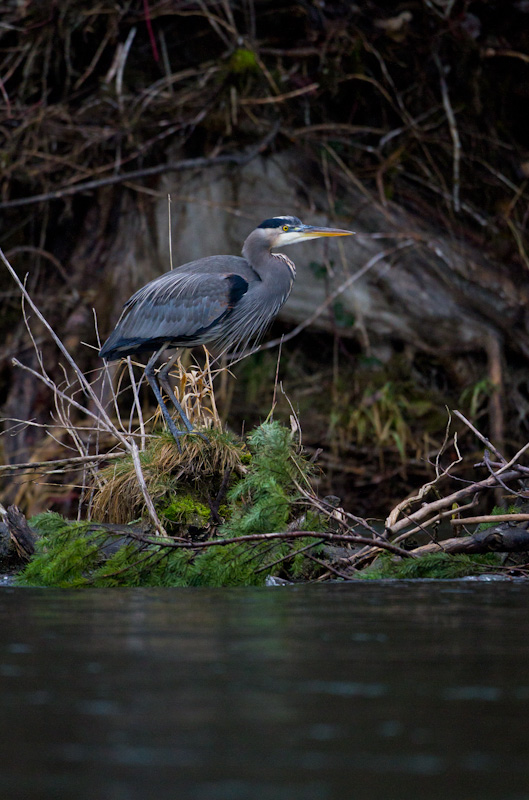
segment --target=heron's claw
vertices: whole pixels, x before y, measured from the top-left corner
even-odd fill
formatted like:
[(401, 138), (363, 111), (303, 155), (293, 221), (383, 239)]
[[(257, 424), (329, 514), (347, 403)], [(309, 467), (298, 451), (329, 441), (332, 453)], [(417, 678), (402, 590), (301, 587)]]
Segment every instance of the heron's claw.
[(165, 418), (170, 432), (175, 440), (179, 453), (182, 453), (182, 446), (180, 442), (181, 438), (187, 435), (194, 435), (198, 436), (204, 440), (209, 445), (209, 440), (206, 435), (199, 431), (194, 429), (190, 430), (179, 430), (176, 426), (174, 421), (170, 418), (171, 419)]

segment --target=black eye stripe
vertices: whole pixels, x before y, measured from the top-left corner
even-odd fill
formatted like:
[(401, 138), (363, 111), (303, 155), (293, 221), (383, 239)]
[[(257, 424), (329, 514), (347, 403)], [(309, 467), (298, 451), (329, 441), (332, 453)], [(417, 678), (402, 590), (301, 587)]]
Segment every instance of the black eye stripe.
[(285, 226), (298, 226), (302, 224), (298, 218), (292, 217), (287, 217), (285, 218), (270, 218), (262, 222), (258, 227), (261, 228), (282, 228)]

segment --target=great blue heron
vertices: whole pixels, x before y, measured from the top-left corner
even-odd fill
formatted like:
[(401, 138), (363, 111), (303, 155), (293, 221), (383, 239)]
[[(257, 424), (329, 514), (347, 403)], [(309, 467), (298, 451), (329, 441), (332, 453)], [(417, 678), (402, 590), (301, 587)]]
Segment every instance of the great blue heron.
[[(156, 376), (154, 364), (167, 347), (189, 347), (211, 343), (225, 350), (239, 352), (258, 340), (290, 295), (296, 273), (295, 264), (282, 253), (272, 253), (270, 249), (315, 238), (352, 235), (352, 231), (306, 225), (294, 216), (278, 216), (264, 221), (246, 238), (242, 250), (242, 257), (227, 255), (209, 256), (183, 265), (154, 279), (139, 290), (127, 301), (115, 328), (98, 354), (107, 361), (134, 354), (153, 353), (145, 369), (145, 375), (155, 395), (169, 429), (178, 444), (181, 436), (194, 430), (177, 399), (169, 382), (169, 371), (177, 357), (172, 357)], [(185, 425), (186, 431), (178, 430), (164, 402), (161, 389), (167, 393)]]

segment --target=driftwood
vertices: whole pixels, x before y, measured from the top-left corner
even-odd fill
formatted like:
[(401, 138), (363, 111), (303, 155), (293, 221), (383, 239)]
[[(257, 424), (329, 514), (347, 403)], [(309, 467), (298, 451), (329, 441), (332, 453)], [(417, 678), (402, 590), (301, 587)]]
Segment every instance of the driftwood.
[(35, 552), (35, 534), (29, 526), (25, 517), (18, 507), (13, 505), (8, 507), (7, 511), (4, 516), (5, 520), (4, 524), (10, 537), (10, 544), (9, 551), (14, 551), (21, 560), (28, 561)]
[(453, 554), (459, 553), (466, 554), (479, 554), (491, 552), (522, 552), (529, 551), (529, 530), (525, 527), (513, 525), (512, 523), (505, 523), (470, 536), (452, 538), (439, 542), (432, 542), (410, 551), (410, 555), (417, 557), (432, 553), (443, 552)]

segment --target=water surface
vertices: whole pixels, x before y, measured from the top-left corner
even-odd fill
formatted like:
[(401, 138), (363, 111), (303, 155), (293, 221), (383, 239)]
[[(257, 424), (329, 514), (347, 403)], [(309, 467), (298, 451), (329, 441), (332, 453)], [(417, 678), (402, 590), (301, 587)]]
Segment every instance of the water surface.
[(2, 719), (0, 798), (18, 799), (133, 800), (329, 800), (334, 799), (529, 800), (529, 688), (528, 585), (445, 582), (384, 583), (221, 590), (60, 590), (0, 589), (0, 704)]

